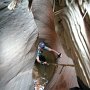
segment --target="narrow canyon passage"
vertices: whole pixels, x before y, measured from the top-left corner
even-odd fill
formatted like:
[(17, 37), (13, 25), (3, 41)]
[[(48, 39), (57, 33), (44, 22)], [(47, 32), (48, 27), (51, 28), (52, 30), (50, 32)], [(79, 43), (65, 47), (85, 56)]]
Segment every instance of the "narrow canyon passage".
[[(90, 45), (89, 33), (89, 29), (88, 31), (89, 25), (89, 20), (89, 16), (85, 17), (85, 23), (87, 27), (84, 26), (84, 22), (82, 18), (81, 12), (80, 12), (78, 7), (78, 3), (74, 3), (70, 4), (68, 0), (67, 1), (63, 0), (60, 3), (60, 0), (55, 0), (55, 4), (56, 6), (54, 8), (53, 2), (48, 0), (33, 0), (31, 9), (29, 11), (28, 6), (28, 1), (25, 1), (19, 2), (18, 6), (13, 10), (9, 11), (7, 7), (11, 1), (7, 0), (4, 0), (0, 1), (0, 90), (34, 90), (35, 88), (34, 82), (35, 76), (33, 78), (33, 74), (39, 75), (37, 73), (41, 73), (39, 77), (43, 77), (44, 73), (46, 75), (45, 78), (40, 81), (45, 80), (45, 86), (43, 90), (89, 90), (90, 86), (90, 69), (89, 71), (90, 65), (90, 48), (89, 43)], [(51, 63), (56, 64), (56, 66), (52, 65), (45, 68), (44, 69), (46, 73), (42, 72), (40, 65), (37, 64), (34, 69), (36, 53), (38, 43), (42, 40), (46, 42), (47, 46), (48, 46), (62, 53), (62, 57), (57, 59), (56, 60), (57, 56), (55, 53), (51, 52), (45, 52), (45, 56), (46, 56), (48, 62)], [(33, 73), (33, 69), (37, 71), (34, 71)], [(60, 7), (57, 5), (61, 5)], [(87, 7), (85, 7), (88, 11)], [(87, 3), (84, 4), (87, 5)]]

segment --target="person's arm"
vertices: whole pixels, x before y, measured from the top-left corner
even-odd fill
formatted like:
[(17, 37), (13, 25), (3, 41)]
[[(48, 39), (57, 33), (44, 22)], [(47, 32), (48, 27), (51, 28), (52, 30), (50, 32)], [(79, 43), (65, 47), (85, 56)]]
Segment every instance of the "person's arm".
[(41, 64), (41, 61), (39, 60), (39, 56), (36, 57), (37, 62)]
[(49, 51), (51, 51), (57, 54), (58, 56), (60, 53), (53, 49), (49, 48)]
[(46, 46), (45, 47), (44, 49), (50, 51), (51, 51), (57, 54), (59, 58), (60, 57), (61, 57), (62, 54), (53, 49)]
[(55, 50), (50, 48), (46, 46), (45, 45), (45, 50), (51, 51), (56, 53), (57, 54), (61, 54)]

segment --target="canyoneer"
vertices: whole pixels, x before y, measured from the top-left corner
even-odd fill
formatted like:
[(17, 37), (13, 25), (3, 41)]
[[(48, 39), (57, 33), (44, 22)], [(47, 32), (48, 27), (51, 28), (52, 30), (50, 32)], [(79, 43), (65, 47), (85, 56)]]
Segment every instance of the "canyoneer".
[(46, 46), (46, 45), (43, 41), (39, 43), (36, 56), (36, 61), (41, 64), (47, 64), (48, 66), (48, 64), (44, 55), (43, 56), (43, 52), (44, 50), (56, 53), (58, 57), (58, 58), (62, 56), (62, 54), (55, 50), (51, 48)]

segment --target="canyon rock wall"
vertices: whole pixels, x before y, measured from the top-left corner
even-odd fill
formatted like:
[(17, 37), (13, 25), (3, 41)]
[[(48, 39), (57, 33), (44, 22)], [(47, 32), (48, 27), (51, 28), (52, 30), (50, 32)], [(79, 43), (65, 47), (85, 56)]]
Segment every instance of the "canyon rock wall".
[[(90, 10), (89, 3), (90, 5), (89, 1), (85, 0), (87, 1), (79, 0), (81, 1), (77, 0), (72, 0), (71, 2), (67, 0), (68, 1), (65, 1), (63, 6), (66, 6), (64, 7), (60, 10), (56, 12), (55, 13), (57, 19), (58, 17), (59, 24), (58, 28), (62, 30), (58, 30), (59, 36), (61, 38), (62, 44), (67, 55), (72, 58), (73, 62), (74, 62), (77, 75), (77, 77), (80, 87), (85, 90), (85, 89), (89, 89), (86, 87), (89, 87), (90, 89), (90, 69), (89, 71), (90, 65), (90, 41), (89, 37), (90, 39), (89, 32), (90, 34), (89, 29), (89, 19), (90, 21), (89, 16), (90, 16), (89, 12)], [(60, 5), (62, 5), (63, 2), (59, 4)]]
[(3, 7), (1, 7), (0, 14), (0, 90), (34, 90), (34, 84), (32, 78), (32, 70), (35, 60), (35, 53), (37, 45), (37, 41), (38, 33), (37, 27), (34, 21), (33, 15), (31, 11), (28, 11), (28, 2), (26, 1), (21, 4), (23, 5), (21, 5), (13, 11), (8, 10), (7, 7), (10, 2), (3, 1), (1, 2)]

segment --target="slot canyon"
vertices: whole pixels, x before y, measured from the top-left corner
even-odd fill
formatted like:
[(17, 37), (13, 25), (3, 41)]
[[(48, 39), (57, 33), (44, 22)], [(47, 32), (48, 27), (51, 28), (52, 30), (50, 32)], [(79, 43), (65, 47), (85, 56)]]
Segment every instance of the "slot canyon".
[[(90, 34), (90, 29), (89, 31), (90, 25), (90, 0), (11, 0), (13, 1), (7, 0), (0, 0), (0, 90), (90, 90)], [(62, 53), (62, 57), (57, 58), (57, 55), (53, 52), (49, 52), (45, 51), (44, 54), (46, 58), (48, 63), (52, 63), (49, 66), (45, 65), (45, 69), (44, 67), (43, 69), (44, 65), (35, 64), (37, 48), (40, 41), (44, 41), (48, 47), (52, 48), (57, 51), (61, 53)], [(37, 85), (35, 84), (40, 83)]]

